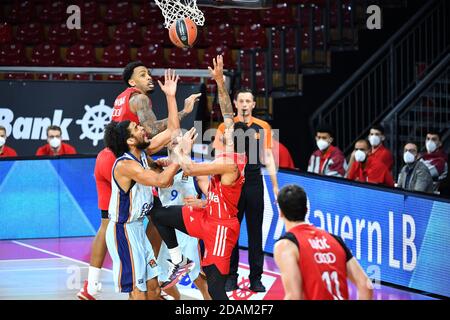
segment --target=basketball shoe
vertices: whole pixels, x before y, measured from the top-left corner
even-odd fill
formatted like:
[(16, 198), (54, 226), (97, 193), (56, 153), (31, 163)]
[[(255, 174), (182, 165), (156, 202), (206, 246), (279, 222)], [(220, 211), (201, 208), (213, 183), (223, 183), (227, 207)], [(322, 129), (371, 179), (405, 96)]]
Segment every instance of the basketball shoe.
[(163, 290), (164, 290), (171, 287), (176, 284), (187, 274), (194, 268), (195, 264), (194, 262), (187, 258), (184, 255), (182, 261), (178, 264), (173, 264), (171, 260), (169, 258), (168, 261), (170, 266), (169, 269), (169, 280), (162, 283), (161, 288)]

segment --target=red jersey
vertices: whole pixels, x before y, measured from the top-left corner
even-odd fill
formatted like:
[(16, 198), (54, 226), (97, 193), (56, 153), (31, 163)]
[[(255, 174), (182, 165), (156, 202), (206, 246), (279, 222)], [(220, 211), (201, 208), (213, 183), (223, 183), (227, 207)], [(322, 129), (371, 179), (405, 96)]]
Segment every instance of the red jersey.
[(75, 148), (69, 144), (62, 142), (59, 150), (57, 154), (54, 154), (53, 150), (49, 144), (47, 143), (46, 145), (42, 146), (37, 149), (36, 156), (51, 156), (66, 155), (75, 154), (77, 153)]
[(293, 160), (290, 154), (288, 149), (281, 143), (273, 138), (272, 143), (272, 150), (273, 154), (276, 164), (279, 168), (284, 168), (295, 169), (295, 165)]
[(5, 145), (4, 144), (3, 148), (0, 153), (0, 157), (16, 157), (17, 155), (16, 151), (12, 148), (9, 147)]
[(347, 269), (347, 262), (353, 257), (350, 251), (345, 245), (342, 239), (312, 225), (306, 224), (300, 224), (290, 229), (282, 238), (291, 240), (299, 247), (299, 257), (298, 266), (302, 276), (302, 289), (305, 300), (348, 300)]
[(393, 162), (393, 157), (391, 153), (384, 145), (380, 144), (377, 148), (373, 149), (369, 155), (369, 159), (371, 157), (377, 159), (377, 161), (382, 162), (388, 169), (390, 171), (392, 170)]
[(347, 178), (350, 180), (379, 184), (386, 185), (384, 186), (394, 187), (394, 183), (392, 175), (385, 165), (376, 158), (372, 157), (368, 157), (364, 169), (362, 163), (355, 161), (349, 170)]
[[(119, 122), (129, 120), (139, 124), (139, 119), (137, 115), (132, 112), (129, 105), (129, 101), (130, 97), (134, 94), (141, 94), (142, 92), (138, 89), (131, 87), (129, 87), (118, 96), (115, 100), (112, 115), (112, 121)], [(150, 104), (151, 107), (151, 101)]]
[(112, 169), (116, 158), (113, 152), (108, 148), (104, 148), (97, 156), (95, 165), (94, 174), (96, 183), (98, 199), (98, 206), (100, 210), (107, 211), (109, 207), (109, 203), (111, 195), (111, 185)]
[(231, 185), (222, 185), (221, 180), (221, 175), (216, 175), (212, 176), (209, 184), (206, 208), (210, 216), (219, 219), (226, 219), (236, 217), (238, 212), (238, 204), (243, 184), (244, 184), (244, 171), (247, 160), (245, 154), (238, 154), (234, 153), (228, 154), (223, 153), (218, 155), (216, 159), (223, 157), (227, 157), (233, 159), (238, 166), (239, 176), (237, 180)]

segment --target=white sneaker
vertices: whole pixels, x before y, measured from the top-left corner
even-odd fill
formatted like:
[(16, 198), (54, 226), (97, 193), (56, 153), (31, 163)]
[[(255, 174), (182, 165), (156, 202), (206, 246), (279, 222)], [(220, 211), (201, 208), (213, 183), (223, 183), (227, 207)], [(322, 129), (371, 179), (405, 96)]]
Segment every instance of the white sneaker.
[(77, 294), (77, 297), (81, 300), (97, 300), (95, 296), (101, 291), (102, 286), (100, 282), (99, 282), (91, 292), (89, 292), (88, 287), (88, 282), (86, 279), (83, 286)]

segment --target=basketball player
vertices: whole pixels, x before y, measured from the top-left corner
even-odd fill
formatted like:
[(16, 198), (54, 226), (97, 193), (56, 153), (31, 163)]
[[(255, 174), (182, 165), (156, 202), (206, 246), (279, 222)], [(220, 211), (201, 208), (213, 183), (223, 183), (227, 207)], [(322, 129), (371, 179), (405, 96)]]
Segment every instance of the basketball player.
[[(108, 251), (113, 261), (113, 275), (116, 292), (124, 292), (129, 293), (129, 299), (136, 300), (160, 300), (160, 288), (157, 278), (159, 271), (151, 245), (146, 236), (143, 221), (144, 217), (153, 206), (153, 187), (167, 187), (173, 183), (173, 178), (180, 166), (176, 164), (171, 164), (161, 173), (151, 170), (149, 164), (150, 159), (145, 150), (152, 144), (167, 144), (171, 136), (169, 128), (165, 131), (157, 135), (151, 140), (147, 137), (146, 129), (129, 120), (118, 123), (112, 121), (105, 129), (105, 143), (113, 151), (117, 158), (114, 164), (112, 172), (112, 192), (109, 207), (109, 221), (106, 233), (106, 240)], [(177, 119), (172, 123), (173, 127), (178, 121), (176, 113), (168, 116)], [(176, 109), (176, 104), (171, 107)]]
[(280, 270), (285, 294), (285, 299), (290, 300), (348, 300), (347, 278), (351, 280), (357, 287), (359, 299), (372, 299), (373, 291), (372, 284), (358, 262), (353, 256), (341, 238), (330, 234), (325, 231), (305, 222), (305, 216), (307, 212), (307, 197), (303, 189), (296, 185), (287, 185), (280, 190), (277, 200), (280, 208), (280, 217), (284, 220), (287, 232), (275, 245), (274, 252), (275, 261)]
[[(189, 201), (197, 198), (203, 194), (207, 195), (209, 181), (207, 176), (203, 176), (193, 177), (185, 175), (183, 171), (179, 170), (175, 176), (172, 186), (168, 188), (159, 188), (158, 193), (160, 203), (163, 207), (167, 207), (175, 205), (183, 205), (185, 201)], [(205, 278), (201, 273), (199, 247), (198, 239), (176, 230), (176, 235), (182, 254), (191, 258), (195, 264), (193, 269), (189, 274), (190, 279), (194, 282), (205, 300), (211, 300)], [(161, 270), (166, 270), (170, 267), (167, 261), (170, 257), (166, 243), (162, 242), (159, 254), (157, 254), (157, 262)], [(165, 290), (165, 292), (176, 300), (180, 300), (180, 294), (175, 285)], [(155, 162), (164, 167), (171, 163), (167, 159), (159, 159)], [(161, 272), (158, 280), (163, 283), (168, 281), (167, 273)], [(155, 207), (158, 203), (155, 197)], [(172, 148), (168, 147), (169, 151)]]
[[(116, 158), (112, 151), (105, 147), (97, 156), (94, 172), (96, 183), (98, 198), (98, 206), (101, 211), (102, 218), (100, 227), (93, 241), (88, 276), (88, 280), (84, 282), (83, 286), (77, 295), (79, 299), (86, 300), (95, 300), (95, 295), (101, 290), (100, 275), (107, 249), (105, 239), (105, 234), (108, 223), (108, 209), (111, 192), (111, 173), (114, 162)], [(141, 92), (150, 93), (154, 88), (153, 82), (151, 77), (140, 62), (132, 62), (125, 67), (123, 74), (123, 78), (129, 88), (119, 95), (115, 103), (115, 110), (113, 117), (113, 121), (128, 120), (139, 118), (137, 124), (141, 120), (146, 123), (147, 132), (155, 132), (160, 130), (164, 130), (167, 125), (167, 119), (163, 120), (157, 129), (150, 129), (156, 126), (152, 121), (154, 115), (150, 105), (145, 106), (137, 102), (143, 99), (143, 97), (137, 98), (134, 102), (130, 99), (138, 95), (145, 95)], [(184, 111), (178, 113), (179, 119), (193, 110), (193, 107), (200, 94), (194, 94), (185, 100)], [(147, 230), (147, 236), (152, 235), (149, 239), (155, 243), (154, 247), (159, 248), (161, 241), (156, 229), (150, 226), (154, 225), (149, 223)], [(138, 78), (145, 73), (147, 84)], [(138, 116), (135, 115), (138, 110), (139, 112)], [(135, 89), (136, 86), (141, 89)]]
[(161, 286), (163, 290), (176, 284), (183, 276), (190, 261), (188, 257), (183, 256), (177, 241), (175, 228), (189, 235), (203, 240), (205, 247), (205, 251), (202, 261), (202, 266), (207, 278), (208, 290), (213, 300), (228, 300), (225, 288), (226, 277), (229, 271), (231, 254), (234, 246), (238, 239), (240, 226), (237, 217), (238, 210), (237, 206), (244, 181), (244, 170), (247, 160), (245, 154), (234, 153), (233, 132), (234, 127), (231, 101), (225, 87), (223, 76), (223, 57), (219, 55), (213, 61), (214, 69), (209, 67), (210, 73), (217, 83), (220, 107), (225, 120), (224, 142), (225, 146), (223, 153), (217, 153), (214, 161), (207, 163), (196, 163), (191, 160), (190, 155), (192, 144), (196, 137), (189, 133), (185, 134), (173, 151), (178, 162), (186, 175), (193, 176), (212, 175), (209, 185), (207, 201), (193, 199), (186, 201), (186, 206), (174, 206), (166, 208), (154, 208), (151, 212), (152, 218), (169, 250), (170, 260), (169, 280)]

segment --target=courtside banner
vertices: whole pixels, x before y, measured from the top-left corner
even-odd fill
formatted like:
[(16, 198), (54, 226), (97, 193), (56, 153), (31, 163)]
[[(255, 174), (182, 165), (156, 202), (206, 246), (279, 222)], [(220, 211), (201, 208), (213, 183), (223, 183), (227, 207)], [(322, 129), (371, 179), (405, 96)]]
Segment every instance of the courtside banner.
[[(282, 171), (277, 174), (280, 188), (287, 184), (295, 183), (303, 187), (308, 195), (308, 220), (315, 225), (342, 237), (369, 276), (376, 281), (382, 281), (439, 295), (450, 297), (450, 202), (441, 201), (435, 197), (358, 184), (341, 179), (334, 179)], [(94, 177), (95, 158), (64, 158), (59, 159), (0, 161), (0, 214), (2, 218), (0, 229), (0, 239), (13, 239), (94, 236), (99, 226), (100, 221)], [(278, 209), (273, 195), (269, 177), (265, 175), (265, 207), (263, 229), (264, 250), (272, 254), (275, 241), (285, 232), (283, 223), (278, 217)], [(244, 219), (241, 229), (240, 246), (247, 246), (246, 224)]]
[[(4, 93), (0, 97), (0, 125), (6, 128), (7, 134), (7, 145), (15, 149), (20, 157), (34, 155), (38, 147), (46, 143), (46, 128), (52, 124), (61, 127), (63, 141), (73, 145), (79, 154), (97, 154), (103, 147), (102, 139), (105, 125), (110, 122), (115, 99), (126, 87), (124, 83), (112, 81), (0, 81), (0, 92)], [(155, 91), (150, 95), (154, 112), (158, 120), (167, 118), (167, 101), (155, 80)], [(177, 104), (180, 111), (184, 108), (184, 100), (193, 93), (201, 92), (200, 85), (191, 85), (179, 83), (177, 89)], [(181, 123), (182, 128), (190, 129), (194, 124), (197, 113), (198, 103), (192, 113), (185, 117)]]

